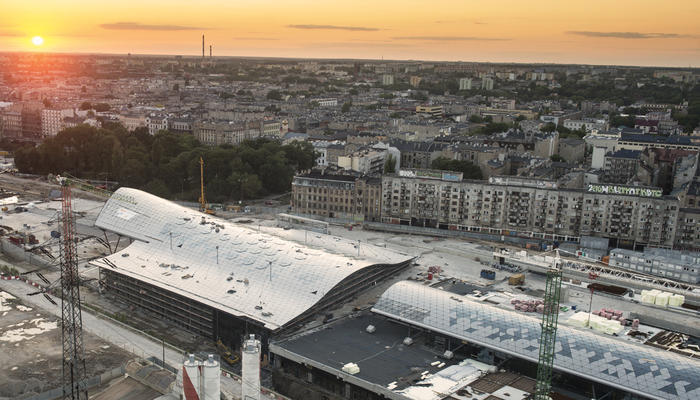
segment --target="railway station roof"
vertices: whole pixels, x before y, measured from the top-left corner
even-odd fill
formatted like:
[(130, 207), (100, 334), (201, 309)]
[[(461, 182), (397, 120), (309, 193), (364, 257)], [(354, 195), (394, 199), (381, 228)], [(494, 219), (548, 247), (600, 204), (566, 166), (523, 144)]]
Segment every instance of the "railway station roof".
[[(559, 324), (555, 347), (554, 369), (650, 398), (659, 399), (700, 399), (700, 360), (662, 350), (649, 346)], [(533, 362), (537, 362), (541, 330), (540, 319), (493, 306), (445, 291), (406, 281), (402, 281), (393, 285), (382, 295), (373, 308), (373, 312), (407, 323), (466, 341)]]
[(282, 228), (267, 228), (263, 231), (250, 226), (234, 223), (193, 210), (139, 190), (121, 187), (105, 204), (95, 223), (96, 227), (133, 239), (133, 243), (116, 253), (92, 262), (97, 265), (176, 293), (233, 315), (253, 319), (273, 331), (296, 319), (322, 300), (330, 297), (347, 282), (370, 269), (392, 268), (407, 261), (411, 257), (363, 243), (361, 257), (347, 255), (356, 251), (353, 242), (328, 235), (315, 235), (312, 246), (282, 238)]

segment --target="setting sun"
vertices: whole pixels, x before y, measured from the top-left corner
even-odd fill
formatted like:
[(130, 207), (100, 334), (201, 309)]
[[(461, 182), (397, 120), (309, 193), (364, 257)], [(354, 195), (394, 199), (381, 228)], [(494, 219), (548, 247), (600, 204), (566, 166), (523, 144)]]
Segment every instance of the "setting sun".
[(32, 43), (36, 46), (40, 46), (42, 45), (44, 41), (42, 37), (38, 36), (36, 36), (32, 38)]

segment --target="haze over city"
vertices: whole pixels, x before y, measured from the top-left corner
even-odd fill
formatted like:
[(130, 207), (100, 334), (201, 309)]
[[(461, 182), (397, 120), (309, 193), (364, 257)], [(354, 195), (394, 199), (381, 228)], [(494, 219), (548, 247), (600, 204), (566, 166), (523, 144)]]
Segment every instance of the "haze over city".
[(83, 400), (700, 400), (700, 11), (700, 1), (447, 1), (147, 0), (93, 1), (0, 0), (0, 366), (0, 399)]
[[(561, 1), (431, 1), (350, 1), (346, 2), (298, 1), (136, 1), (102, 2), (37, 0), (33, 1), (4, 1), (0, 25), (0, 51), (41, 51), (45, 52), (198, 55), (200, 34), (205, 34), (216, 56), (247, 56), (309, 58), (407, 59), (488, 62), (615, 64), (687, 67), (700, 65), (700, 31), (697, 17), (700, 13), (700, 3), (692, 0), (671, 1), (663, 4), (650, 1), (611, 1), (596, 0), (583, 2)], [(32, 44), (32, 38), (38, 36), (45, 40), (41, 45)]]

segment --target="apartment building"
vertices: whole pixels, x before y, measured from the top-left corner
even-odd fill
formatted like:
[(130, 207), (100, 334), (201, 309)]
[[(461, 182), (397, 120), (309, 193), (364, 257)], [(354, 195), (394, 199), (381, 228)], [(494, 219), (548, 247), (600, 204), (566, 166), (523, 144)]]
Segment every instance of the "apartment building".
[(677, 224), (675, 246), (678, 249), (691, 250), (696, 251), (700, 250), (700, 208), (680, 208)]
[(175, 117), (171, 118), (168, 118), (168, 130), (175, 133), (187, 133), (191, 134), (193, 131), (193, 121), (191, 118), (183, 117)]
[(640, 164), (641, 151), (629, 150), (619, 150), (615, 152), (609, 153), (605, 156), (604, 167), (604, 181), (608, 183), (616, 183), (625, 184), (635, 177)]
[(317, 99), (311, 100), (317, 102), (320, 107), (334, 107), (338, 105), (338, 99), (336, 98), (321, 98)]
[(385, 160), (387, 156), (386, 151), (380, 151), (372, 149), (362, 149), (348, 155), (338, 156), (337, 166), (346, 170), (350, 170), (368, 175), (374, 175), (381, 174), (383, 171)]
[(680, 202), (676, 198), (663, 196), (660, 189), (655, 188), (608, 185), (590, 185), (585, 189), (559, 189), (555, 182), (512, 177), (493, 177), (486, 181), (462, 181), (458, 174), (441, 171), (402, 170), (397, 174), (385, 175), (382, 180), (382, 222), (503, 235), (512, 235), (562, 241), (577, 241), (582, 234), (610, 239), (613, 246), (651, 245), (665, 247), (673, 247)]
[(583, 130), (586, 132), (590, 132), (594, 130), (598, 131), (607, 129), (607, 123), (605, 120), (591, 119), (584, 119), (580, 120), (574, 119), (567, 119), (562, 123), (563, 127), (572, 130)]
[(685, 136), (663, 136), (655, 135), (633, 134), (622, 134), (615, 145), (615, 149), (643, 150), (649, 147), (667, 149), (697, 150), (700, 149), (700, 138)]
[(309, 173), (296, 176), (292, 183), (292, 192), (291, 205), (294, 213), (300, 214), (359, 221), (379, 221), (381, 213), (381, 179), (356, 176), (347, 174), (331, 173), (314, 170)]
[(132, 131), (138, 128), (147, 126), (146, 117), (145, 115), (137, 114), (124, 114), (119, 116), (119, 120), (124, 126), (128, 131)]
[(63, 128), (63, 118), (64, 116), (62, 110), (52, 109), (43, 109), (41, 112), (41, 122), (42, 134), (43, 138), (56, 136)]
[(21, 137), (22, 133), (22, 116), (20, 111), (9, 109), (4, 109), (0, 115), (0, 117), (2, 120), (2, 138), (17, 138)]
[(429, 117), (442, 117), (444, 114), (444, 108), (440, 105), (420, 105), (416, 107), (416, 114)]
[(205, 145), (216, 146), (224, 144), (238, 145), (244, 141), (254, 139), (260, 137), (261, 133), (261, 128), (260, 121), (229, 121), (213, 122), (205, 121), (203, 122), (195, 122), (193, 125), (193, 133), (196, 139)]
[(145, 120), (148, 131), (150, 135), (154, 135), (160, 131), (168, 129), (168, 117), (163, 115), (150, 114)]
[(390, 74), (386, 74), (382, 75), (382, 85), (385, 86), (389, 86), (394, 84), (394, 76)]
[(487, 90), (489, 91), (494, 89), (494, 79), (489, 77), (483, 77), (482, 80), (481, 89), (483, 90)]
[(460, 78), (459, 81), (459, 90), (471, 90), (472, 88), (472, 79), (470, 78)]

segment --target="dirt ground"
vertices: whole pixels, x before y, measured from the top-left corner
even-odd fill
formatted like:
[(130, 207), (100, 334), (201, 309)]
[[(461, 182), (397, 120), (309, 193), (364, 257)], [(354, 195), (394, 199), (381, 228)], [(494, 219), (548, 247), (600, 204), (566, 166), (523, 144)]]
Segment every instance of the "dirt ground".
[[(55, 388), (60, 386), (62, 377), (62, 347), (60, 323), (54, 316), (23, 304), (8, 292), (0, 292), (0, 363), (3, 367), (0, 376), (0, 398), (23, 398)], [(84, 333), (86, 366), (89, 378), (121, 365), (134, 356), (117, 347), (109, 344), (90, 334)]]

